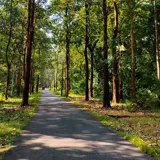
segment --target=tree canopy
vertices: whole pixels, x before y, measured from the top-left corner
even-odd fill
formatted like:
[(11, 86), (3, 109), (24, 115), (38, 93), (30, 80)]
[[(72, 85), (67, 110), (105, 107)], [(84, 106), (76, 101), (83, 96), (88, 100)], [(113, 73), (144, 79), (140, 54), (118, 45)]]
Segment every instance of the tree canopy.
[[(138, 104), (142, 107), (146, 107), (151, 102), (158, 103), (160, 95), (159, 88), (160, 84), (159, 45), (159, 39), (160, 17), (158, 12), (159, 4), (156, 0), (146, 0), (141, 1), (133, 0), (52, 0), (48, 1), (44, 0), (28, 0), (28, 2), (15, 0), (0, 0), (0, 64), (0, 93), (4, 95), (6, 99), (10, 96), (22, 96), (23, 91), (23, 98), (36, 91), (41, 87), (54, 88), (55, 91), (61, 91), (61, 95), (69, 96), (69, 93), (85, 94), (85, 100), (96, 97), (104, 100), (103, 107), (111, 107), (110, 102), (116, 103), (128, 101)], [(23, 105), (27, 105), (27, 101), (23, 101)]]

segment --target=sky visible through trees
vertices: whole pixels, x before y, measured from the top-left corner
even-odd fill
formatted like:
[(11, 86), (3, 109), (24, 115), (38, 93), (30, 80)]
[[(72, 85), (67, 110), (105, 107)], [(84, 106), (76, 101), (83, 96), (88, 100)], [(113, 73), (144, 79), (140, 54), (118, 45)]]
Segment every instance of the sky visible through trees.
[(158, 0), (26, 0), (0, 0), (0, 104), (0, 136), (0, 159), (2, 150), (10, 144), (23, 127), (34, 114), (36, 106), (38, 105), (41, 89), (48, 88), (52, 92), (75, 103), (91, 113), (95, 117), (108, 127), (119, 133), (146, 152), (155, 157), (160, 157), (160, 111), (160, 31), (160, 4)]
[[(159, 28), (159, 3), (155, 0), (150, 1), (148, 0), (141, 1), (133, 0), (68, 0), (44, 0), (20, 1), (15, 0), (5, 1), (0, 1), (0, 19), (1, 23), (0, 28), (0, 37), (1, 41), (0, 50), (0, 63), (1, 67), (0, 90), (1, 94), (6, 98), (14, 96), (18, 96), (22, 97), (23, 92), (23, 101), (22, 105), (28, 105), (27, 99), (29, 95), (38, 90), (39, 87), (47, 87), (52, 89), (56, 92), (60, 91), (62, 95), (68, 97), (70, 93), (79, 94), (84, 94), (87, 102), (91, 98), (95, 97), (103, 100), (103, 107), (111, 107), (110, 103), (116, 103), (129, 101), (134, 104), (139, 104), (142, 108), (152, 101), (158, 104), (160, 95), (158, 89), (160, 84), (159, 81)], [(24, 104), (25, 96), (27, 98)], [(27, 25), (29, 29), (27, 33)], [(25, 89), (26, 83), (28, 87)], [(143, 101), (147, 98), (147, 102)]]

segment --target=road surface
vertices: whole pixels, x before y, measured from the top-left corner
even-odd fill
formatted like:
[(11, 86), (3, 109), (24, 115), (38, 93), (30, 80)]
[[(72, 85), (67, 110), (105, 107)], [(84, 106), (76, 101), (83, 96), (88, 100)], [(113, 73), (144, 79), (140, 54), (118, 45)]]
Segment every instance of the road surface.
[(152, 158), (141, 151), (119, 136), (103, 126), (88, 113), (80, 109), (74, 105), (59, 98), (55, 95), (51, 93), (47, 90), (43, 90), (38, 110), (35, 116), (28, 125), (22, 132), (15, 142), (13, 146), (6, 154), (4, 160), (152, 160)]

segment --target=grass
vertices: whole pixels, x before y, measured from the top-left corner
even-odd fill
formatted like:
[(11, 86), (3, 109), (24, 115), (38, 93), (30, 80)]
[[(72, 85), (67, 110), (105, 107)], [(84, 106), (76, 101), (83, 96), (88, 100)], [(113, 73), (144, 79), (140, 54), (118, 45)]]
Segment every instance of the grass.
[(92, 115), (104, 125), (113, 131), (118, 133), (118, 134), (126, 139), (146, 153), (150, 155), (156, 159), (156, 160), (160, 160), (160, 109), (155, 112), (145, 111), (141, 110), (137, 110), (133, 112), (126, 104), (117, 104), (119, 105), (112, 104), (113, 109), (106, 109), (102, 108), (102, 101), (97, 99), (90, 99), (92, 100), (86, 102), (84, 99), (84, 96), (82, 96), (74, 94), (70, 94), (68, 98), (63, 97), (65, 100), (70, 101), (75, 104), (79, 106), (82, 109), (88, 112)]
[(37, 106), (39, 102), (40, 96), (40, 92), (38, 93), (32, 94), (29, 99), (29, 102), (31, 105), (27, 107), (20, 107), (21, 101), (21, 99), (19, 98), (9, 98), (8, 101), (2, 100), (0, 103), (0, 160), (2, 160), (4, 155), (7, 150), (9, 150), (12, 144), (17, 136), (21, 131), (27, 124), (29, 122), (30, 118), (34, 116), (36, 109)]

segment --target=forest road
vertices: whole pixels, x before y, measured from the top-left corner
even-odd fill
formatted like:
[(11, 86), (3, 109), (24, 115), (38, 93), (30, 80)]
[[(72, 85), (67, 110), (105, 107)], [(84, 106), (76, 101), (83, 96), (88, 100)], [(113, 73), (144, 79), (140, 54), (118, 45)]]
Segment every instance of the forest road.
[(57, 97), (48, 90), (44, 90), (42, 93), (40, 102), (37, 113), (34, 118), (30, 121), (28, 125), (22, 132), (15, 142), (11, 149), (6, 153), (4, 160), (152, 160), (152, 158), (141, 151), (119, 136), (103, 126), (88, 113), (80, 109), (74, 105), (61, 99)]

